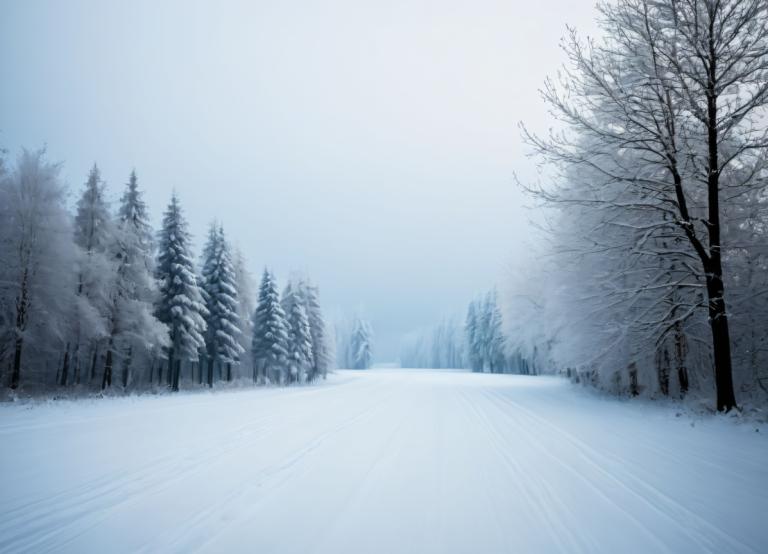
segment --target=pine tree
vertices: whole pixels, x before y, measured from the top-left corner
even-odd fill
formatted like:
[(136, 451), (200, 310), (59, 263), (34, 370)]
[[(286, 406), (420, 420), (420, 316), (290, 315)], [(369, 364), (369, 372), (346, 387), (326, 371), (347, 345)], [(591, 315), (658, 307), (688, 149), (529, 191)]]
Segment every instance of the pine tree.
[(320, 377), (326, 378), (329, 364), (330, 354), (328, 350), (328, 343), (325, 322), (323, 317), (319, 300), (319, 292), (317, 287), (307, 282), (302, 282), (302, 295), (304, 299), (304, 304), (307, 314), (310, 330), (312, 349), (312, 360), (310, 369), (307, 378), (310, 382)]
[(274, 279), (267, 269), (265, 268), (259, 290), (258, 304), (253, 319), (253, 330), (252, 353), (255, 372), (255, 377), (263, 382), (269, 381), (276, 382), (284, 381), (283, 375), (287, 356), (287, 344), (288, 338), (286, 317), (281, 305), (278, 291)]
[(168, 328), (155, 318), (153, 305), (157, 296), (157, 284), (153, 275), (153, 246), (152, 233), (147, 207), (138, 188), (136, 174), (133, 170), (120, 201), (115, 239), (111, 248), (111, 255), (117, 266), (115, 284), (113, 288), (110, 315), (110, 334), (101, 388), (111, 385), (114, 359), (118, 352), (122, 357), (122, 387), (128, 387), (135, 358), (142, 355), (145, 360), (156, 348), (168, 346)]
[(177, 198), (174, 194), (164, 215), (162, 229), (160, 233), (157, 272), (157, 278), (160, 283), (160, 297), (156, 312), (158, 319), (169, 327), (170, 335), (170, 344), (167, 350), (170, 389), (178, 392), (181, 366), (182, 360), (194, 361), (198, 360), (198, 351), (205, 346), (204, 334), (206, 329), (205, 318), (208, 312), (205, 306), (196, 278), (190, 248), (190, 236)]
[(471, 368), (474, 372), (482, 372), (484, 360), (483, 351), (483, 339), (482, 318), (479, 312), (480, 307), (477, 301), (473, 300), (469, 305), (466, 319), (465, 330), (467, 343), (468, 357)]
[(202, 274), (202, 287), (208, 312), (206, 319), (207, 326), (206, 335), (206, 350), (208, 361), (208, 372), (207, 379), (209, 387), (213, 387), (214, 375), (214, 368), (218, 368), (219, 378), (221, 378), (222, 370), (226, 367), (226, 377), (229, 382), (232, 378), (232, 364), (239, 364), (243, 349), (239, 342), (239, 337), (241, 333), (237, 284), (235, 271), (231, 258), (230, 250), (222, 226), (214, 224), (210, 228), (208, 240), (204, 252), (204, 260)]
[(505, 357), (504, 353), (505, 339), (502, 326), (503, 325), (501, 312), (498, 306), (496, 290), (488, 293), (486, 300), (485, 307), (487, 322), (487, 335), (486, 339), (487, 349), (487, 361), (489, 369), (492, 373), (498, 373), (503, 371), (505, 366)]
[(82, 369), (81, 350), (83, 345), (90, 345), (86, 358), (89, 382), (95, 378), (99, 349), (104, 338), (109, 336), (109, 317), (112, 291), (116, 277), (116, 266), (110, 258), (109, 250), (115, 239), (115, 227), (105, 197), (105, 184), (102, 179), (98, 168), (95, 163), (90, 172), (83, 192), (77, 203), (74, 236), (75, 242), (81, 249), (79, 260), (79, 282), (77, 288), (79, 299), (77, 306), (78, 310), (74, 340), (74, 370), (76, 382), (80, 382)]
[(253, 294), (254, 287), (252, 276), (248, 270), (246, 264), (243, 254), (239, 249), (235, 249), (234, 260), (235, 280), (237, 284), (236, 288), (238, 292), (238, 312), (240, 324), (240, 332), (238, 339), (242, 350), (240, 367), (245, 367), (252, 368), (253, 364), (251, 348), (251, 344), (253, 335), (253, 316), (255, 309), (255, 300)]
[(372, 342), (373, 336), (372, 330), (368, 322), (357, 317), (353, 326), (352, 336), (350, 343), (352, 362), (353, 369), (368, 369), (371, 365), (373, 353), (373, 346)]
[(289, 282), (283, 293), (282, 304), (286, 317), (288, 336), (287, 345), (288, 381), (293, 382), (300, 382), (305, 379), (312, 366), (312, 340), (309, 322), (305, 305), (305, 299), (304, 291), (305, 285), (303, 281)]

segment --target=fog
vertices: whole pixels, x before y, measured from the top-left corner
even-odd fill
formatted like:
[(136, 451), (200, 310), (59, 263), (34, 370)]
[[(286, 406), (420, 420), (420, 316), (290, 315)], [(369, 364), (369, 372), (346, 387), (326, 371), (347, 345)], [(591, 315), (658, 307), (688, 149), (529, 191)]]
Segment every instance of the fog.
[(75, 199), (93, 162), (97, 162), (115, 200), (134, 166), (157, 224), (173, 188), (178, 192), (199, 245), (210, 220), (217, 217), (245, 254), (255, 275), (267, 264), (283, 280), (293, 269), (306, 270), (320, 287), (323, 304), (330, 313), (351, 314), (358, 310), (371, 321), (377, 337), (376, 361), (395, 360), (401, 335), (449, 314), (462, 312), (473, 295), (494, 285), (518, 264), (533, 263), (526, 254), (529, 229), (524, 197), (514, 184), (514, 172), (527, 180), (535, 177), (533, 163), (526, 157), (516, 124), (523, 119), (535, 128), (545, 126), (548, 117), (536, 91), (547, 74), (554, 74), (563, 58), (557, 44), (567, 22), (587, 31), (594, 28), (592, 2), (568, 0), (431, 2), (420, 1), (232, 2), (14, 2), (0, 1), (0, 143), (13, 157), (20, 147), (48, 146), (49, 158), (64, 161), (63, 174)]

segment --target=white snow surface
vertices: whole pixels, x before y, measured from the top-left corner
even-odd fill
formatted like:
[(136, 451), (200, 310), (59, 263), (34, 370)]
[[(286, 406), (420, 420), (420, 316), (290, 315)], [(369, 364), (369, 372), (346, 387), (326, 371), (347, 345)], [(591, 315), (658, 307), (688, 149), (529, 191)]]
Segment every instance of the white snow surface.
[(768, 438), (753, 425), (739, 424), (722, 417), (677, 417), (674, 408), (600, 398), (557, 378), (475, 374), (449, 371), (370, 370), (362, 372), (340, 371), (318, 386), (7, 405), (0, 408), (0, 552), (103, 552), (416, 553), (768, 553)]

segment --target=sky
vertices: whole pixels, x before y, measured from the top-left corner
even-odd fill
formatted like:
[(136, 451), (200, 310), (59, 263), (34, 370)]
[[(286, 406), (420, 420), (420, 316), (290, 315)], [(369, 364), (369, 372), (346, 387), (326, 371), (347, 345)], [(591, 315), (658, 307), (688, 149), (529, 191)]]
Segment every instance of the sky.
[(210, 222), (216, 218), (243, 252), (256, 278), (267, 265), (283, 284), (291, 271), (306, 271), (320, 288), (323, 305), (334, 318), (359, 313), (370, 320), (376, 334), (376, 361), (396, 360), (402, 335), (450, 315), (462, 316), (468, 300), (507, 278), (507, 273), (531, 262), (528, 202), (513, 179), (536, 179), (535, 166), (520, 138), (518, 121), (543, 131), (550, 123), (537, 89), (564, 62), (559, 43), (567, 23), (586, 33), (594, 32), (592, 0), (494, 1), (237, 0), (210, 1), (0, 0), (0, 143), (12, 158), (21, 148), (47, 147), (50, 160), (61, 161), (73, 204), (94, 162), (98, 163), (114, 203), (134, 167), (157, 225), (173, 189), (179, 194), (199, 250)]

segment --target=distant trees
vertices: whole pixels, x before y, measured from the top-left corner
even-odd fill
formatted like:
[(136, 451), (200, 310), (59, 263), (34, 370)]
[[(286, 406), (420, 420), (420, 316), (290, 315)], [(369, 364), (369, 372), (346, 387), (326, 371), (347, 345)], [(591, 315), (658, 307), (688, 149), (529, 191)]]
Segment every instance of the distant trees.
[(498, 302), (497, 292), (493, 290), (483, 298), (472, 301), (468, 308), (465, 331), (468, 355), (472, 370), (478, 372), (488, 371), (492, 373), (500, 373), (505, 371), (507, 364), (505, 350), (506, 339), (502, 327), (502, 317)]
[(373, 331), (368, 321), (356, 317), (353, 324), (352, 333), (350, 340), (350, 360), (352, 369), (370, 369), (373, 357)]
[(334, 329), (337, 366), (349, 369), (367, 369), (371, 367), (373, 361), (374, 343), (374, 336), (371, 324), (359, 316), (354, 316), (353, 319), (337, 321)]
[(435, 326), (413, 332), (406, 336), (401, 344), (400, 353), (400, 363), (402, 367), (419, 368), (468, 368), (466, 356), (466, 345), (464, 327), (455, 318), (445, 318)]
[[(733, 339), (732, 322), (766, 320), (749, 314), (765, 314), (765, 303), (751, 269), (764, 263), (765, 219), (766, 107), (768, 103), (768, 6), (762, 0), (714, 0), (680, 1), (621, 0), (598, 5), (605, 39), (583, 41), (572, 30), (565, 43), (569, 61), (558, 82), (547, 81), (542, 95), (564, 128), (544, 138), (525, 131), (525, 135), (554, 173), (556, 184), (531, 191), (556, 213), (552, 233), (555, 255), (560, 257), (562, 270), (554, 277), (559, 286), (544, 299), (570, 315), (552, 350), (562, 365), (590, 373), (590, 381), (637, 395), (643, 390), (684, 395), (690, 387), (714, 386), (718, 411), (735, 408), (734, 360), (742, 387), (753, 391), (760, 383), (757, 370), (749, 368), (764, 354), (756, 352), (763, 347), (741, 335), (749, 324)], [(689, 369), (712, 364), (714, 381), (705, 370), (692, 375)]]
[(253, 302), (251, 278), (241, 253), (233, 251), (220, 223), (211, 226), (198, 277), (190, 236), (178, 197), (174, 193), (164, 215), (156, 242), (135, 171), (130, 176), (114, 214), (106, 199), (106, 185), (94, 163), (72, 215), (65, 207), (65, 189), (59, 177), (59, 165), (47, 162), (44, 151), (23, 151), (9, 169), (0, 151), (0, 383), (8, 388), (39, 392), (56, 385), (106, 390), (118, 383), (126, 391), (161, 385), (177, 392), (183, 382), (213, 385), (219, 380), (234, 380), (237, 367), (245, 360), (249, 367), (261, 367), (263, 382), (284, 383), (311, 381), (327, 373), (331, 351), (316, 288), (306, 278), (291, 282), (284, 302), (291, 308), (283, 314), (274, 278), (269, 274), (262, 286), (258, 310)]

